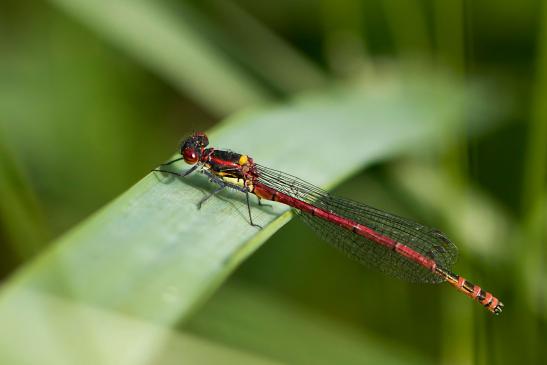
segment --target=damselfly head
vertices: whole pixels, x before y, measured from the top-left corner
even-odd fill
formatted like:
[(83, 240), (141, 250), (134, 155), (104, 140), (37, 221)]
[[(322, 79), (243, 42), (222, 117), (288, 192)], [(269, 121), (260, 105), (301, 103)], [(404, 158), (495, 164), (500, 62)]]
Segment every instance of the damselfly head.
[(185, 162), (192, 165), (198, 163), (202, 155), (203, 151), (209, 142), (207, 137), (204, 132), (196, 132), (181, 143), (180, 153), (183, 157)]

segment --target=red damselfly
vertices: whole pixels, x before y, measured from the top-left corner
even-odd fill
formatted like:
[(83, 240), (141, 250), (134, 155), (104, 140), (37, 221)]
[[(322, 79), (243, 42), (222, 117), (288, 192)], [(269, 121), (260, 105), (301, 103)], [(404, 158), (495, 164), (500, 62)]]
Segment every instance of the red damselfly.
[(317, 187), (291, 175), (257, 164), (250, 156), (226, 150), (207, 148), (209, 142), (205, 132), (196, 132), (183, 142), (180, 149), (181, 157), (162, 165), (165, 166), (181, 160), (193, 166), (185, 172), (179, 173), (160, 168), (155, 170), (183, 177), (199, 169), (219, 187), (197, 203), (199, 208), (208, 199), (226, 188), (231, 188), (245, 193), (249, 216), (250, 224), (257, 227), (252, 218), (248, 194), (257, 195), (260, 204), (261, 199), (275, 201), (291, 206), (316, 233), (358, 262), (375, 267), (388, 274), (413, 282), (436, 283), (447, 281), (457, 289), (477, 301), (494, 314), (500, 314), (504, 305), (489, 292), (450, 271), (457, 258), (457, 248), (441, 231), (427, 227), (412, 221), (371, 207), (362, 203), (335, 196)]

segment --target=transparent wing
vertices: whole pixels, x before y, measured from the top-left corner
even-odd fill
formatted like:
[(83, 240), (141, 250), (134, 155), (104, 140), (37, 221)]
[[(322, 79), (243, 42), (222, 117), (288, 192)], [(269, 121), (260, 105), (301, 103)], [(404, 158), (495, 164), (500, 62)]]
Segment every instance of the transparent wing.
[[(407, 219), (394, 215), (355, 201), (335, 196), (317, 187), (291, 175), (262, 166), (257, 164), (258, 180), (262, 183), (290, 196), (364, 225), (396, 241), (406, 245), (416, 251), (434, 260), (437, 265), (445, 269), (450, 269), (457, 259), (457, 248), (442, 232)], [(298, 211), (305, 222), (321, 237), (357, 261), (368, 266), (374, 267), (385, 273), (407, 281), (416, 282), (438, 283), (444, 280), (425, 268), (390, 249), (367, 239), (337, 225), (307, 213)]]

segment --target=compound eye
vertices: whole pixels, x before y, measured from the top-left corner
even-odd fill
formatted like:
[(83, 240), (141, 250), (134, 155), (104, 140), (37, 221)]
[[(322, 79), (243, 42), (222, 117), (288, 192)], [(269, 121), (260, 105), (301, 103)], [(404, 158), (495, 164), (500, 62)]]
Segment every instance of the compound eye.
[(192, 165), (197, 163), (198, 162), (198, 158), (196, 153), (194, 149), (192, 148), (185, 148), (182, 154), (185, 162)]

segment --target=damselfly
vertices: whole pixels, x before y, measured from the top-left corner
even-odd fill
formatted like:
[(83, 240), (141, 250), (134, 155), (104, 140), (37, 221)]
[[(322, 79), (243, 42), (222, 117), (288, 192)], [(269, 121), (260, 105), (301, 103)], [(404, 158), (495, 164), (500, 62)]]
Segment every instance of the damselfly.
[(388, 274), (413, 282), (436, 283), (447, 281), (457, 289), (477, 301), (494, 314), (500, 314), (504, 305), (493, 295), (450, 271), (457, 258), (457, 248), (442, 232), (355, 201), (335, 196), (317, 187), (291, 175), (257, 164), (250, 156), (226, 150), (207, 148), (209, 141), (204, 132), (196, 132), (183, 142), (180, 149), (181, 157), (162, 165), (163, 166), (182, 160), (193, 166), (185, 172), (179, 173), (163, 169), (154, 170), (173, 174), (183, 177), (199, 169), (219, 186), (197, 204), (199, 208), (208, 199), (226, 188), (231, 188), (246, 194), (250, 225), (257, 226), (252, 219), (249, 198), (249, 194), (257, 195), (260, 204), (261, 199), (279, 202), (294, 208), (307, 224), (324, 239), (360, 263), (375, 267)]

